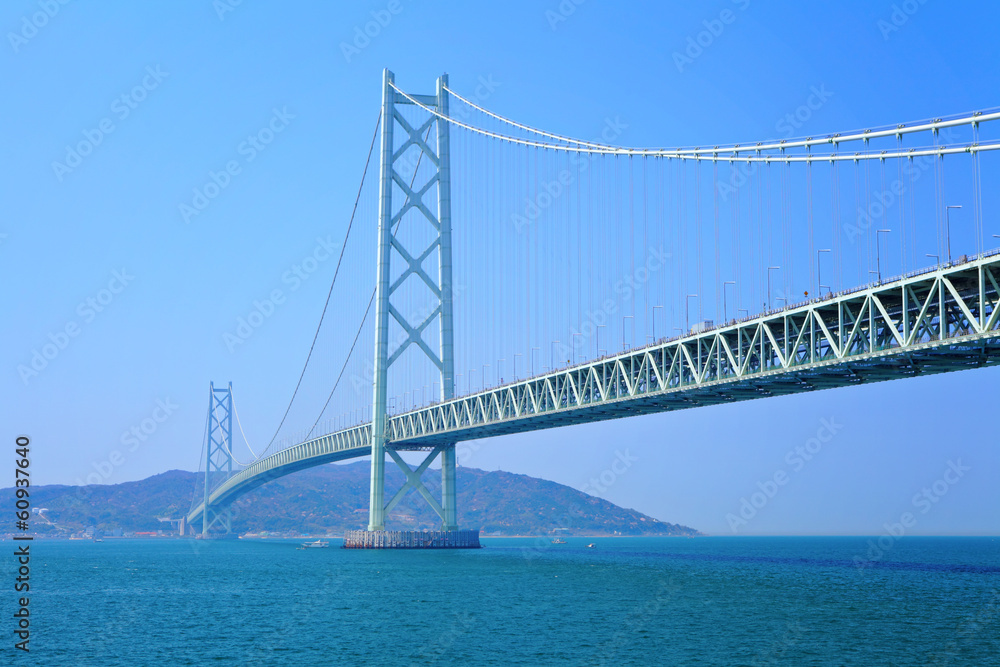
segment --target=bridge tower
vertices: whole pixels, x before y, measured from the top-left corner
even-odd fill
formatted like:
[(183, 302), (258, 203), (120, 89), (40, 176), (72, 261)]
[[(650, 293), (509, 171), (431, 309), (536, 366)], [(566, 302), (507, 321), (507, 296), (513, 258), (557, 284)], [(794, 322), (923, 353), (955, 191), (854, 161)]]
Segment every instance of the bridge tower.
[(233, 468), (232, 445), (232, 424), (233, 410), (232, 387), (231, 381), (226, 388), (215, 388), (214, 383), (210, 383), (210, 395), (207, 438), (204, 495), (204, 507), (201, 536), (206, 539), (212, 535), (230, 535), (232, 527), (232, 514), (229, 506), (219, 509), (213, 508), (209, 502), (211, 491), (220, 483), (232, 475)]
[[(380, 167), (373, 403), (371, 450), (372, 454), (368, 533), (384, 531), (386, 516), (407, 493), (416, 489), (441, 518), (441, 529), (453, 537), (443, 536), (444, 541), (453, 545), (457, 528), (455, 480), (455, 443), (434, 447), (415, 471), (409, 467), (386, 436), (388, 371), (410, 345), (415, 345), (440, 374), (441, 400), (454, 398), (454, 373), (450, 161), (449, 127), (447, 122), (431, 113), (424, 123), (410, 123), (397, 109), (397, 105), (420, 104), (447, 117), (449, 109), (447, 74), (437, 78), (436, 95), (403, 95), (394, 87), (394, 74), (387, 69), (383, 71)], [(419, 321), (414, 321), (392, 303), (392, 294), (413, 275), (430, 289), (435, 308)], [(395, 228), (411, 210), (423, 216), (435, 231), (428, 247), (406, 248), (402, 239), (394, 236)], [(419, 151), (420, 161), (432, 165), (432, 175), (423, 183), (416, 183), (416, 170), (410, 183), (396, 168), (414, 145)], [(384, 495), (385, 459), (386, 453), (406, 474), (406, 483), (387, 504)], [(440, 503), (431, 495), (419, 478), (438, 455), (441, 459), (442, 481)], [(389, 350), (389, 317), (400, 325), (406, 336), (394, 350)], [(439, 326), (439, 349), (433, 351), (423, 338), (423, 331), (436, 320)], [(437, 274), (434, 278), (425, 270), (424, 261), (436, 251), (438, 258)], [(376, 544), (391, 546), (392, 539), (360, 535), (364, 547)], [(436, 190), (436, 212), (424, 200), (424, 196)], [(394, 279), (391, 270), (399, 260), (403, 263), (401, 273)], [(393, 190), (403, 193), (402, 201), (393, 202)], [(425, 141), (432, 129), (436, 130), (436, 142)], [(402, 142), (394, 142), (397, 130), (404, 133)]]

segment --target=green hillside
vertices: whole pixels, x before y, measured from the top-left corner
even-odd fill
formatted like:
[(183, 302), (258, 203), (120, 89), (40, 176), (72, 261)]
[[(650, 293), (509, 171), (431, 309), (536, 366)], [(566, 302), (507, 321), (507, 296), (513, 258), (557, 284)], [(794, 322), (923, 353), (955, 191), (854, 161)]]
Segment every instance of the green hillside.
[[(485, 535), (499, 531), (503, 535), (548, 535), (555, 530), (568, 535), (696, 535), (697, 530), (659, 520), (554, 482), (506, 472), (458, 468), (459, 523), (463, 527), (480, 529)], [(235, 503), (234, 529), (239, 533), (322, 534), (366, 527), (370, 465), (363, 461), (350, 464), (320, 466), (277, 479), (244, 496)], [(69, 535), (91, 526), (108, 533), (118, 527), (126, 532), (169, 530), (171, 526), (158, 518), (179, 518), (188, 511), (200, 478), (196, 473), (174, 470), (138, 482), (80, 487), (53, 485), (32, 488), (32, 507), (47, 509), (43, 519), (33, 516), (32, 527), (40, 533)], [(439, 520), (419, 495), (413, 492), (390, 513), (387, 529), (431, 529), (439, 527)], [(387, 467), (386, 486), (387, 499), (403, 484), (402, 472)], [(432, 493), (438, 495), (441, 477), (428, 470), (423, 479)], [(9, 498), (13, 490), (4, 488), (0, 493)]]

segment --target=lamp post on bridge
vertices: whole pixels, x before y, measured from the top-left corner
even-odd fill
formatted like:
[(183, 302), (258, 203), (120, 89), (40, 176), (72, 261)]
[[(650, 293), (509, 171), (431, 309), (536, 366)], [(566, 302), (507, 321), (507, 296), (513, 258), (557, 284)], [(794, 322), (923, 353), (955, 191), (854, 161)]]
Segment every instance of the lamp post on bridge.
[[(821, 263), (820, 259), (822, 253), (831, 253), (831, 249), (818, 249), (817, 252), (817, 259), (818, 281), (819, 284), (818, 289), (818, 295), (821, 296), (823, 287), (821, 275)], [(827, 285), (828, 290), (832, 293), (832, 289)]]
[(940, 265), (940, 259), (939, 255), (933, 254), (925, 254), (925, 256), (936, 259), (935, 260), (935, 265)]
[(556, 359), (554, 353), (554, 346), (561, 343), (561, 341), (555, 340), (550, 343), (550, 362), (552, 371), (555, 371), (557, 367), (556, 364)]
[(947, 251), (948, 263), (951, 264), (952, 260), (950, 241), (950, 209), (960, 209), (963, 207), (960, 205), (947, 205), (946, 208), (947, 236)]
[(728, 321), (728, 310), (726, 298), (726, 289), (725, 289), (727, 285), (733, 285), (734, 289), (734, 294), (735, 296), (736, 281), (724, 281), (723, 288), (723, 294), (724, 316), (725, 320)]
[(770, 310), (771, 302), (771, 270), (778, 270), (782, 267), (778, 266), (768, 266), (767, 269), (767, 310)]
[(634, 320), (634, 316), (623, 316), (622, 321), (622, 351), (624, 352), (626, 349), (626, 337), (625, 320), (632, 319), (633, 331), (633, 339), (634, 337), (634, 326), (635, 328)]
[(687, 294), (685, 301), (685, 310), (686, 330), (690, 333), (689, 308), (690, 298), (698, 298), (698, 294)]
[(884, 234), (890, 233), (891, 230), (887, 229), (876, 230), (877, 261), (877, 270), (876, 268), (878, 284), (881, 284), (882, 280), (880, 265), (880, 238), (879, 234)]
[(516, 382), (518, 378), (516, 369), (516, 365), (517, 357), (522, 356), (524, 356), (520, 353), (515, 353), (513, 356), (513, 371), (514, 379)]

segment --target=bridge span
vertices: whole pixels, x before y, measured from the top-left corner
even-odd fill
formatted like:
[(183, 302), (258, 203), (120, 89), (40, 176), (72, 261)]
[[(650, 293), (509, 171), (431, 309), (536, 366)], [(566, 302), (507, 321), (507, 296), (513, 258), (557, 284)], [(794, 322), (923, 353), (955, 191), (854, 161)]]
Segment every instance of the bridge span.
[[(454, 442), (577, 424), (924, 375), (1000, 364), (1000, 250), (978, 257), (847, 292), (827, 296), (669, 340), (390, 416), (385, 431), (388, 453), (395, 458), (397, 450), (435, 450)], [(371, 455), (371, 423), (318, 436), (261, 459), (234, 474), (209, 496), (209, 506), (222, 507), (272, 479), (312, 466)], [(203, 501), (187, 515), (188, 525), (196, 525), (205, 510)]]

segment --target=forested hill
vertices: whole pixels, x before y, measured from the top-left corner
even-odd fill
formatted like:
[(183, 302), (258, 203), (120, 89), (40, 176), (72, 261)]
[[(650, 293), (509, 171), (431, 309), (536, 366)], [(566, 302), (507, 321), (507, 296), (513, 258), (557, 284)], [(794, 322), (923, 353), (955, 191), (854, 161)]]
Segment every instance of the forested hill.
[[(697, 530), (647, 516), (554, 482), (518, 474), (461, 467), (457, 473), (459, 524), (465, 528), (479, 528), (484, 534), (523, 535), (550, 535), (555, 530), (568, 535), (697, 535)], [(323, 465), (279, 478), (241, 497), (235, 504), (234, 529), (240, 533), (252, 532), (322, 534), (366, 527), (369, 486), (369, 463), (364, 461), (343, 465)], [(126, 532), (170, 530), (170, 525), (158, 519), (183, 517), (189, 510), (200, 477), (196, 473), (174, 470), (135, 482), (80, 487), (56, 485), (32, 487), (32, 507), (47, 509), (41, 518), (33, 516), (32, 529), (49, 534), (72, 534), (91, 526), (110, 534), (116, 527)], [(439, 520), (418, 494), (413, 492), (390, 513), (387, 529), (431, 529), (439, 527)], [(386, 498), (402, 485), (403, 475), (398, 469), (387, 467)], [(441, 478), (430, 470), (424, 476), (426, 486), (437, 497)], [(13, 489), (3, 489), (0, 493), (12, 498)]]

